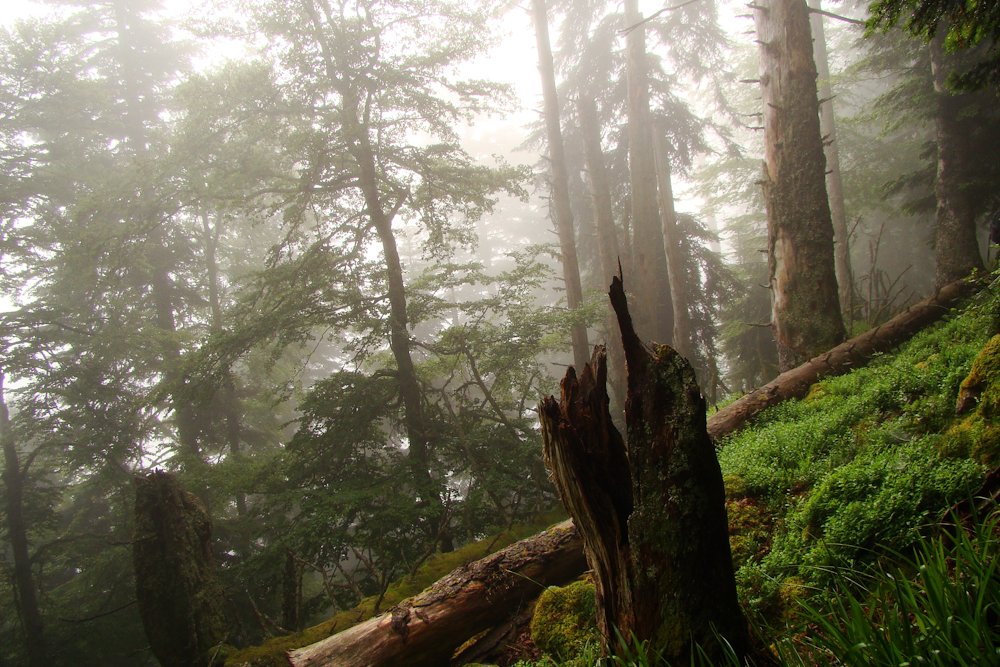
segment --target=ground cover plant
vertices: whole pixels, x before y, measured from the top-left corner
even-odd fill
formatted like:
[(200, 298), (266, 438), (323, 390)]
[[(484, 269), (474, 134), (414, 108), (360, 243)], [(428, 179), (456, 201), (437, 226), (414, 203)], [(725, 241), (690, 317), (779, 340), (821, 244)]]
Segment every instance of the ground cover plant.
[[(731, 539), (741, 599), (763, 639), (776, 649), (783, 665), (996, 664), (1000, 613), (1000, 582), (996, 568), (998, 525), (996, 514), (975, 518), (958, 530), (942, 529), (949, 507), (974, 497), (997, 458), (994, 383), (1000, 367), (992, 352), (1000, 302), (996, 283), (954, 316), (849, 374), (817, 383), (805, 399), (783, 403), (767, 411), (751, 426), (718, 443), (720, 463), (726, 478)], [(594, 664), (599, 652), (593, 642), (582, 642), (574, 655), (544, 656), (541, 662), (520, 665)], [(659, 663), (642, 645), (630, 645), (617, 656), (618, 664), (651, 665)]]

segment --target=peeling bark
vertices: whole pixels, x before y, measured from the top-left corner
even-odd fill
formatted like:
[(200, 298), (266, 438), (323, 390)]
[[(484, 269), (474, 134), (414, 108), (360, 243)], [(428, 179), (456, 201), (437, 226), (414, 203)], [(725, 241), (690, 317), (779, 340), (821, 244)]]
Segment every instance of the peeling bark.
[(760, 51), (766, 151), (763, 183), (768, 223), (770, 285), (773, 292), (773, 323), (779, 354), (779, 368), (785, 371), (840, 343), (845, 335), (834, 268), (833, 229), (825, 182), (825, 161), (819, 123), (815, 65), (813, 60), (808, 10), (804, 0), (761, 0), (753, 9)]

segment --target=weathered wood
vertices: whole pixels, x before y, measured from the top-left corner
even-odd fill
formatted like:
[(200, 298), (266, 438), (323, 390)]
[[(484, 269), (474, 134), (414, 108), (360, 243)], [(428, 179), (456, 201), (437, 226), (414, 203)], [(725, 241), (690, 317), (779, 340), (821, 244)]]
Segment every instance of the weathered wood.
[(715, 633), (725, 637), (740, 658), (749, 650), (748, 628), (738, 604), (728, 535), (722, 474), (705, 423), (705, 405), (689, 363), (672, 348), (662, 344), (649, 350), (634, 332), (621, 280), (615, 277), (610, 294), (619, 322), (628, 369), (627, 436), (624, 441), (611, 422), (606, 389), (606, 355), (599, 345), (579, 378), (571, 368), (562, 382), (560, 401), (548, 396), (540, 406), (545, 459), (563, 501), (580, 530), (597, 591), (598, 623), (606, 648), (614, 648), (618, 636), (647, 640), (672, 664), (687, 663), (696, 643), (711, 656), (722, 657)]
[[(418, 657), (428, 643), (441, 642), (448, 648), (437, 653), (444, 656), (474, 634), (503, 622), (538, 591), (536, 587), (517, 575), (513, 580), (525, 584), (531, 592), (512, 605), (499, 605), (491, 621), (467, 623), (463, 616), (475, 607), (469, 604), (488, 600), (482, 580), (474, 574), (495, 569), (497, 565), (484, 565), (479, 561), (454, 572), (423, 594), (435, 598), (433, 619), (414, 599), (405, 602), (399, 607), (409, 609), (413, 628), (404, 641), (390, 621), (395, 610), (355, 628), (294, 652), (290, 658), (291, 665), (389, 665), (405, 656), (405, 664), (445, 664), (447, 657), (437, 660)], [(875, 353), (898, 346), (921, 329), (947, 314), (952, 307), (975, 290), (978, 284), (968, 281), (958, 281), (947, 286), (928, 299), (911, 307), (891, 320), (786, 373), (720, 411), (707, 421), (707, 430), (715, 440), (736, 431), (766, 408), (786, 399), (804, 396), (812, 384), (822, 378), (846, 372), (862, 364)], [(583, 573), (587, 567), (583, 552), (583, 541), (568, 521), (556, 528), (561, 539), (554, 540), (550, 531), (528, 538), (486, 559), (501, 558), (508, 552), (516, 554), (520, 570), (504, 565), (505, 569), (527, 574), (543, 585), (556, 584), (570, 580)], [(596, 477), (607, 479), (618, 464), (609, 461), (594, 465)], [(351, 660), (350, 649), (359, 651), (357, 663)], [(326, 661), (322, 656), (327, 649), (332, 657)], [(579, 382), (597, 383), (596, 371), (593, 379)], [(614, 531), (622, 532), (621, 520)], [(432, 623), (439, 625), (436, 629), (425, 627)], [(368, 642), (377, 649), (367, 650)], [(415, 616), (418, 609), (424, 617)], [(598, 397), (590, 394), (593, 403)], [(383, 650), (384, 656), (374, 655)]]
[(762, 181), (768, 225), (768, 259), (773, 300), (772, 319), (777, 344), (780, 370), (787, 371), (844, 340), (845, 330), (841, 314), (834, 265), (833, 227), (826, 189), (824, 148), (820, 132), (819, 109), (808, 9), (804, 0), (759, 0), (753, 11), (760, 48), (760, 78), (762, 94), (766, 159)]
[(211, 664), (211, 650), (225, 639), (224, 593), (218, 580), (211, 550), (211, 529), (208, 514), (195, 495), (183, 490), (171, 475), (158, 471), (135, 479), (135, 509), (136, 523), (133, 556), (138, 607), (152, 652), (163, 667), (199, 667)]
[(423, 592), (399, 604), (386, 613), (309, 646), (289, 652), (289, 663), (295, 667), (320, 666), (368, 667), (398, 665), (413, 667), (446, 665), (457, 647), (467, 639), (502, 622), (530, 604), (545, 586), (562, 584), (578, 576), (586, 567), (579, 535), (571, 522), (566, 521), (542, 533), (454, 571)]
[(947, 285), (927, 299), (912, 306), (887, 322), (847, 341), (795, 368), (781, 374), (770, 383), (751, 392), (714, 414), (708, 421), (708, 433), (716, 440), (739, 429), (766, 408), (788, 399), (805, 396), (813, 384), (822, 378), (845, 373), (865, 363), (876, 353), (888, 350), (901, 344), (925, 327), (947, 314), (950, 308), (977, 289), (978, 283), (968, 280), (958, 280)]

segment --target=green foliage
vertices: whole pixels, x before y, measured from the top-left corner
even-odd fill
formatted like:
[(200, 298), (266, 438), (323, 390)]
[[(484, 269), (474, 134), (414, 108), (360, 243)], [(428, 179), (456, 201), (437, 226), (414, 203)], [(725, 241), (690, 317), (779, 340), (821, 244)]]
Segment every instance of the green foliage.
[(911, 664), (953, 666), (996, 664), (1000, 657), (1000, 627), (996, 622), (1000, 605), (1000, 514), (994, 513), (968, 531), (965, 526), (950, 527), (944, 534), (922, 541), (912, 557), (894, 552), (889, 562), (879, 566), (874, 572), (851, 570), (839, 572), (833, 588), (816, 601), (803, 603), (805, 619), (815, 630), (778, 645), (786, 664), (832, 664), (861, 667)]
[[(786, 402), (766, 412), (756, 423), (723, 442), (719, 458), (728, 483), (734, 553), (740, 566), (737, 573), (742, 602), (751, 612), (773, 620), (783, 612), (794, 614), (799, 591), (830, 584), (834, 571), (872, 561), (881, 548), (905, 549), (920, 538), (920, 529), (936, 520), (943, 509), (977, 489), (983, 477), (983, 466), (968, 455), (993, 443), (991, 425), (970, 428), (954, 415), (955, 397), (975, 358), (990, 335), (997, 295), (994, 287), (960, 315), (918, 335), (894, 355), (879, 357), (863, 369), (818, 383), (803, 400)], [(774, 526), (771, 543), (753, 534), (760, 524)]]
[(942, 25), (945, 32), (945, 46), (951, 52), (979, 49), (979, 61), (968, 71), (955, 78), (955, 85), (965, 89), (996, 87), (1000, 82), (1000, 8), (996, 3), (983, 0), (874, 0), (869, 6), (870, 17), (867, 26), (867, 34), (900, 25), (910, 33), (927, 41), (933, 39)]

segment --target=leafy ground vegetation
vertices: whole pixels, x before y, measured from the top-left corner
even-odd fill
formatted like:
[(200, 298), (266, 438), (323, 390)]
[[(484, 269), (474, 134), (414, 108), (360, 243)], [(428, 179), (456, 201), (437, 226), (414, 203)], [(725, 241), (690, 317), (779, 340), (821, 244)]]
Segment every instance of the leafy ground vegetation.
[[(1000, 335), (996, 336), (1000, 300), (996, 283), (956, 316), (922, 333), (900, 348), (849, 374), (819, 382), (803, 400), (787, 402), (768, 411), (755, 424), (720, 443), (720, 462), (725, 476), (733, 553), (742, 603), (762, 636), (780, 655), (782, 664), (901, 665), (905, 664), (984, 665), (1000, 662), (1000, 578), (996, 564), (1000, 523), (993, 508), (965, 511), (960, 528), (951, 527), (949, 509), (973, 499), (1000, 458), (1000, 358)], [(528, 665), (593, 665), (600, 654), (588, 624), (565, 624), (565, 618), (552, 621), (566, 633), (562, 641), (553, 642), (550, 628), (533, 625), (533, 633), (559, 649)], [(632, 645), (622, 650), (615, 664), (653, 665), (659, 662), (643, 645)]]

